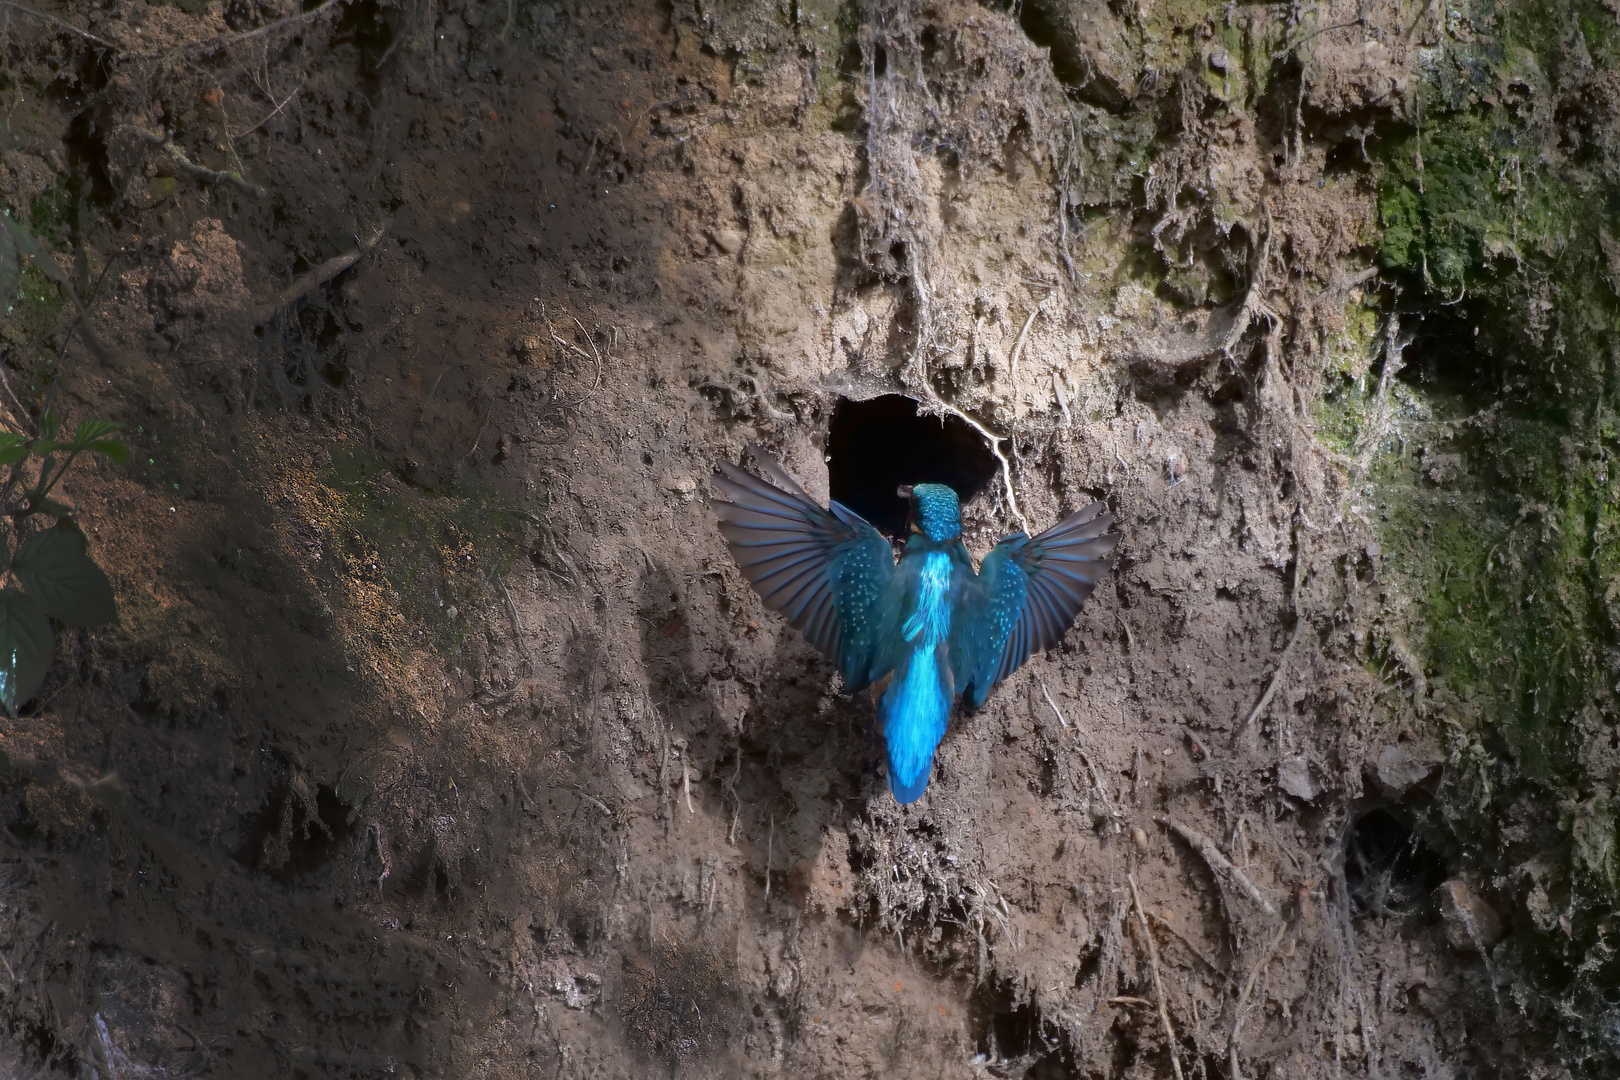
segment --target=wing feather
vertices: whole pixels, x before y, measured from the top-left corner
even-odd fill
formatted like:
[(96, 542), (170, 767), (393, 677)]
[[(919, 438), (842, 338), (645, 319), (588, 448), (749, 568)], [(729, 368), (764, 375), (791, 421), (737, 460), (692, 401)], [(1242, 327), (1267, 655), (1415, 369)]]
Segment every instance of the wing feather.
[(1022, 532), (1003, 538), (983, 560), (979, 575), (981, 586), (968, 600), (960, 620), (961, 640), (955, 644), (957, 681), (974, 709), (982, 705), (990, 690), (1018, 669), (1033, 652), (1054, 648), (1067, 632), (1103, 574), (1109, 569), (1106, 559), (1118, 544), (1119, 534), (1110, 530), (1113, 522), (1101, 503), (1092, 503), (1032, 539)]
[(717, 464), (713, 481), (721, 496), (710, 501), (723, 537), (748, 581), (768, 608), (779, 612), (840, 669), (850, 689), (859, 690), (877, 675), (878, 604), (895, 569), (890, 543), (864, 519), (834, 501), (828, 509), (817, 505), (797, 482), (757, 445), (749, 448), (764, 479), (726, 461)]

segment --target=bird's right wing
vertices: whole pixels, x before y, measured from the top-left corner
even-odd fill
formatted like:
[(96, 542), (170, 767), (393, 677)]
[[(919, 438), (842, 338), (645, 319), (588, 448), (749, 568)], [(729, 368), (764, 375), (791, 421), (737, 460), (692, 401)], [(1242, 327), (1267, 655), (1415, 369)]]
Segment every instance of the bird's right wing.
[(964, 601), (961, 617), (953, 624), (951, 653), (957, 691), (966, 695), (972, 708), (981, 707), (992, 688), (1021, 666), (1032, 652), (1051, 649), (1062, 639), (1108, 566), (1106, 559), (1118, 543), (1119, 535), (1111, 530), (1112, 519), (1101, 503), (1093, 503), (1032, 539), (1021, 532), (1003, 538), (983, 560), (971, 594)]
[(851, 692), (862, 689), (883, 673), (875, 670), (883, 637), (882, 602), (896, 567), (888, 539), (858, 515), (834, 501), (829, 510), (819, 506), (763, 449), (750, 445), (750, 451), (773, 484), (726, 462), (718, 463), (713, 481), (726, 498), (710, 500), (722, 533), (746, 578), (769, 608), (778, 611), (836, 666)]

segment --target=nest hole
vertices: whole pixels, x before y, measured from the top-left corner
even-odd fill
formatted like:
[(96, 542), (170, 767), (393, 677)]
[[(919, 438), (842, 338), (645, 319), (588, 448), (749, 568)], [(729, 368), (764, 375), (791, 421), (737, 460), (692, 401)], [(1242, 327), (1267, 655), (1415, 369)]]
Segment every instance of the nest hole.
[(1406, 916), (1430, 914), (1434, 909), (1433, 893), (1446, 879), (1448, 870), (1444, 858), (1421, 839), (1409, 822), (1386, 808), (1376, 808), (1362, 815), (1350, 826), (1345, 843), (1345, 879), (1354, 914)]
[(983, 491), (997, 474), (998, 462), (977, 431), (959, 417), (922, 415), (915, 399), (901, 395), (885, 395), (863, 401), (840, 398), (833, 413), (827, 445), (830, 495), (889, 536), (903, 538), (906, 528), (907, 503), (896, 494), (900, 484), (941, 483), (952, 488), (964, 504)]
[(969, 999), (969, 1019), (976, 1052), (993, 1061), (1020, 1060), (1025, 1063), (1024, 1071), (1015, 1074), (1029, 1080), (1051, 1080), (1076, 1075), (1073, 1051), (1065, 1034), (1058, 1030), (1048, 1031), (1033, 1003), (1019, 1000), (1010, 982), (983, 983)]

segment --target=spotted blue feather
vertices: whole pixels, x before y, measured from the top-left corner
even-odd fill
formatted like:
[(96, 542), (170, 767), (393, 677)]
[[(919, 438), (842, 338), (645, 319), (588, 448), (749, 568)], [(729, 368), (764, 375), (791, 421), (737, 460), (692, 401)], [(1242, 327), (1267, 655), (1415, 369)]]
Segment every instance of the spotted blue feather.
[(726, 462), (718, 465), (714, 483), (725, 497), (712, 500), (722, 533), (744, 574), (768, 607), (780, 612), (838, 667), (851, 691), (876, 685), (878, 719), (885, 739), (890, 789), (899, 803), (912, 803), (925, 792), (953, 702), (960, 694), (971, 708), (981, 707), (992, 689), (1035, 652), (1058, 644), (1095, 586), (1118, 539), (1101, 504), (1092, 504), (1032, 539), (1021, 532), (1001, 539), (976, 572), (960, 537), (960, 506), (955, 492), (945, 485), (919, 484), (901, 492), (910, 499), (912, 533), (897, 567), (888, 541), (868, 523), (836, 502), (822, 509), (762, 449), (749, 448), (771, 483)]

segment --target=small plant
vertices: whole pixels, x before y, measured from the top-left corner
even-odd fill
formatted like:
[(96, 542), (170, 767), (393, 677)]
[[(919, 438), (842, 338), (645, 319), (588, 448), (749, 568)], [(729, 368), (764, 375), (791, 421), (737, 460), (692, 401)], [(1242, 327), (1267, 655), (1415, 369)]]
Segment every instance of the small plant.
[[(14, 432), (0, 432), (0, 466), (9, 469), (0, 488), (0, 517), (11, 522), (10, 537), (0, 533), (0, 653), (0, 704), (10, 713), (37, 693), (54, 659), (54, 637), (49, 617), (71, 627), (93, 627), (117, 620), (117, 608), (110, 580), (88, 553), (88, 540), (71, 515), (72, 509), (52, 499), (50, 494), (81, 453), (97, 453), (120, 464), (127, 463), (128, 449), (122, 441), (109, 437), (123, 426), (106, 420), (81, 421), (70, 439), (60, 440), (60, 418), (47, 411), (40, 419), (40, 436), (30, 437)], [(41, 515), (57, 518), (52, 526), (36, 528)]]
[[(72, 517), (72, 509), (51, 498), (51, 494), (76, 459), (86, 451), (126, 464), (129, 452), (122, 441), (111, 437), (123, 425), (102, 419), (81, 421), (69, 439), (60, 439), (61, 418), (47, 409), (38, 420), (38, 436), (0, 430), (0, 469), (6, 470), (0, 486), (0, 522), (9, 521), (9, 529), (0, 524), (0, 687), (0, 706), (9, 714), (37, 694), (55, 657), (51, 617), (70, 627), (91, 627), (116, 621), (117, 610), (110, 579), (88, 554), (88, 541)], [(19, 282), (21, 257), (27, 257), (65, 292), (82, 318), (85, 308), (67, 275), (31, 234), (6, 215), (0, 216), (0, 320), (8, 313)], [(42, 528), (42, 516), (55, 518), (54, 524)]]

